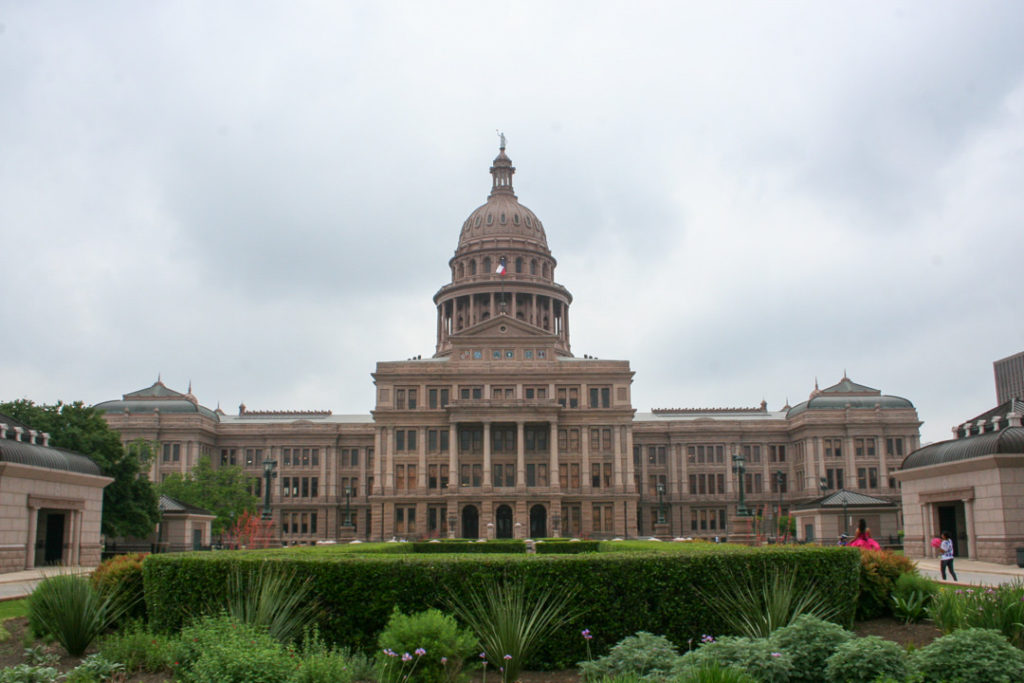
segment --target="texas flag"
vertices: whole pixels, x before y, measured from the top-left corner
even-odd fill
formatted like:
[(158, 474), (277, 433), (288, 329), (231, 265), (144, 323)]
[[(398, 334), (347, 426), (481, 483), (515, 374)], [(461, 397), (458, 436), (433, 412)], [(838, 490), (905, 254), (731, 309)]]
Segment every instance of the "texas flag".
[(506, 262), (505, 257), (501, 257), (499, 262), (495, 271), (496, 274), (503, 275), (506, 273)]

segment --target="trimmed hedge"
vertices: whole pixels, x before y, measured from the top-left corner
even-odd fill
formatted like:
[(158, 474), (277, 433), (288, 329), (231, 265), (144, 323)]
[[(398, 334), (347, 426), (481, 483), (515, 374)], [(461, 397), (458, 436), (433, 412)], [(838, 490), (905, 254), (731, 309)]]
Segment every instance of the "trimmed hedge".
[(501, 540), (482, 543), (450, 542), (446, 541), (436, 542), (415, 542), (411, 544), (414, 553), (425, 553), (429, 554), (448, 553), (526, 553), (526, 543), (521, 540)]
[(783, 566), (814, 575), (827, 600), (840, 608), (839, 623), (851, 625), (857, 600), (860, 558), (856, 549), (807, 546), (751, 548), (700, 543), (690, 551), (609, 553), (573, 555), (387, 555), (354, 552), (236, 551), (228, 553), (190, 553), (149, 556), (143, 566), (146, 598), (152, 626), (159, 630), (178, 630), (191, 618), (219, 604), (229, 573), (236, 567), (246, 570), (271, 561), (312, 581), (311, 594), (325, 610), (319, 630), (329, 642), (370, 651), (395, 607), (408, 614), (435, 607), (447, 610), (446, 599), (451, 592), (493, 580), (524, 582), (531, 593), (553, 585), (558, 590), (576, 590), (586, 612), (542, 644), (526, 667), (533, 669), (566, 668), (587, 657), (586, 643), (579, 633), (586, 627), (594, 635), (590, 644), (594, 655), (604, 654), (616, 642), (641, 630), (662, 634), (679, 644), (708, 633), (726, 633), (724, 623), (698, 596), (719, 589), (721, 578), (737, 570), (763, 571), (766, 566)]
[(535, 545), (536, 552), (540, 554), (573, 554), (593, 552), (598, 552), (600, 549), (600, 541), (545, 541), (539, 542)]

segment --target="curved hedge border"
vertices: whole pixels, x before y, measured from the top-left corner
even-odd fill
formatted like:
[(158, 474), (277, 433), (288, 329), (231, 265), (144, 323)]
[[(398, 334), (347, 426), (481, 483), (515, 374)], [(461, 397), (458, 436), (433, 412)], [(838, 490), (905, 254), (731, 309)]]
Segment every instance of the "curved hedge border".
[(580, 631), (587, 627), (594, 636), (591, 646), (595, 655), (602, 654), (619, 640), (640, 630), (664, 634), (680, 646), (707, 633), (726, 633), (719, 616), (707, 607), (698, 594), (717, 591), (723, 577), (737, 570), (763, 571), (766, 565), (787, 566), (814, 577), (828, 601), (840, 607), (839, 623), (851, 625), (858, 594), (859, 552), (854, 549), (804, 546), (800, 548), (712, 546), (687, 552), (605, 553), (573, 555), (404, 555), (340, 552), (255, 551), (153, 555), (143, 565), (146, 601), (153, 628), (176, 631), (191, 617), (219, 603), (232, 568), (249, 569), (270, 561), (312, 581), (312, 594), (325, 609), (319, 630), (328, 641), (370, 651), (395, 605), (408, 614), (435, 606), (444, 609), (448, 590), (458, 591), (491, 579), (524, 581), (531, 592), (553, 586), (558, 590), (575, 588), (584, 614), (543, 643), (528, 668), (563, 668), (587, 657)]
[(472, 542), (474, 543), (444, 541), (438, 542), (415, 542), (411, 544), (414, 553), (437, 554), (452, 553), (473, 554), (486, 553), (517, 553), (522, 554), (526, 552), (526, 543), (521, 540), (503, 540), (501, 541), (489, 541), (484, 543)]
[(535, 548), (536, 552), (540, 554), (573, 554), (593, 552), (598, 552), (600, 549), (600, 541), (544, 541), (536, 543)]

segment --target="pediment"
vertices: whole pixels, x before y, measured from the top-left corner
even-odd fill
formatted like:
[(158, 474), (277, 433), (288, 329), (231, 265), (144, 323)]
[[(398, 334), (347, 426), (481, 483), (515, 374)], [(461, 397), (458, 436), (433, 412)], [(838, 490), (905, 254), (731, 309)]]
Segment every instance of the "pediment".
[(525, 322), (503, 315), (484, 321), (464, 330), (451, 334), (450, 339), (454, 347), (468, 343), (477, 344), (483, 341), (499, 341), (503, 343), (515, 341), (524, 341), (535, 344), (539, 341), (554, 343), (557, 339), (556, 335)]

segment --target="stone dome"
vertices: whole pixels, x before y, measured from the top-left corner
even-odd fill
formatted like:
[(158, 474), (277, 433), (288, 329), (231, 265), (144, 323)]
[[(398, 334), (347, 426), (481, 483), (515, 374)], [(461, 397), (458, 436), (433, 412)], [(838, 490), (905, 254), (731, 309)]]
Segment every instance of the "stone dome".
[(543, 224), (531, 210), (519, 203), (512, 187), (511, 178), (515, 171), (503, 145), (490, 170), (492, 177), (492, 190), (486, 202), (471, 213), (462, 226), (459, 242), (459, 250), (479, 241), (492, 241), (496, 239), (511, 239), (531, 241), (546, 252), (548, 249)]

